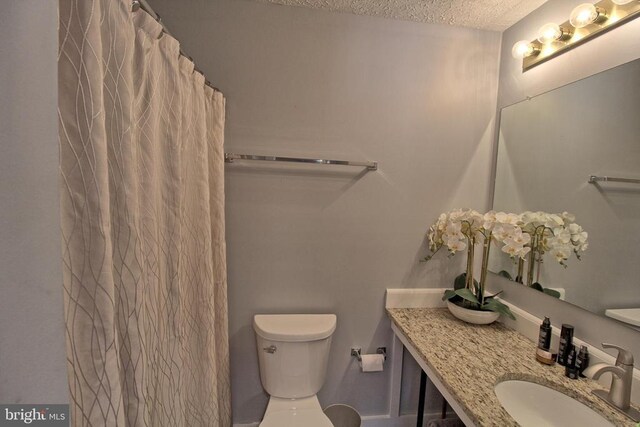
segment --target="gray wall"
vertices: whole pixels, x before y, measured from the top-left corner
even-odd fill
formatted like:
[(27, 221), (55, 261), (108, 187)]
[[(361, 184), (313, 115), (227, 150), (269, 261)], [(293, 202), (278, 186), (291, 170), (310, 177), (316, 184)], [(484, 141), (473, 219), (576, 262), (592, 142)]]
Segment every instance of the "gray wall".
[[(205, 74), (227, 96), (226, 151), (248, 153), (377, 160), (381, 170), (367, 173), (355, 168), (242, 164), (227, 165), (226, 184), (230, 328), (234, 423), (259, 421), (268, 400), (261, 387), (251, 320), (255, 313), (332, 312), (338, 315), (327, 381), (319, 396), (323, 405), (339, 402), (353, 405), (364, 415), (387, 414), (389, 373), (361, 374), (348, 351), (355, 344), (370, 352), (379, 346), (391, 347), (392, 334), (383, 307), (385, 288), (439, 286), (441, 280), (450, 281), (459, 270), (443, 256), (425, 265), (417, 261), (427, 253), (422, 243), (426, 228), (440, 212), (458, 205), (486, 209), (496, 106), (499, 40), (498, 33), (405, 22), (235, 0), (177, 2), (169, 0), (153, 0), (153, 7)], [(414, 402), (404, 402), (406, 411)]]
[[(630, 61), (640, 57), (640, 18), (622, 26), (529, 71), (522, 73), (519, 61), (512, 58), (510, 50), (515, 42), (522, 39), (531, 40), (535, 38), (537, 28), (550, 21), (565, 22), (575, 2), (567, 0), (556, 0), (548, 2), (503, 33), (500, 67), (500, 78), (498, 106), (503, 107), (541, 93), (589, 76)], [(564, 322), (574, 324), (576, 328), (576, 336), (595, 345), (605, 341), (618, 343), (628, 348), (638, 356), (640, 352), (640, 344), (639, 333), (613, 320), (601, 317), (574, 306), (520, 286), (516, 286), (504, 279), (492, 276), (489, 284), (492, 289), (506, 288), (505, 298), (524, 309), (538, 316), (550, 316), (554, 325), (560, 325)]]
[(0, 115), (0, 272), (0, 380), (0, 403), (68, 403), (63, 316), (61, 258), (61, 244), (59, 228), (57, 114), (57, 0), (11, 0), (0, 2)]

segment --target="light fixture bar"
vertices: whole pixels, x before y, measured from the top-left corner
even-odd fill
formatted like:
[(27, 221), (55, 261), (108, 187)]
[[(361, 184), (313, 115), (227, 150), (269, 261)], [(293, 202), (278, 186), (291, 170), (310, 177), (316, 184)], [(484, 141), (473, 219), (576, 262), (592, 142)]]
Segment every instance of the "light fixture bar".
[(625, 4), (617, 4), (610, 0), (602, 0), (594, 4), (600, 10), (606, 11), (607, 20), (598, 20), (581, 28), (574, 28), (568, 20), (558, 26), (562, 29), (573, 30), (570, 38), (564, 41), (560, 40), (545, 45), (536, 39), (531, 42), (531, 51), (537, 52), (523, 58), (523, 72), (543, 63), (591, 40), (596, 37), (630, 21), (640, 16), (640, 0), (634, 0)]

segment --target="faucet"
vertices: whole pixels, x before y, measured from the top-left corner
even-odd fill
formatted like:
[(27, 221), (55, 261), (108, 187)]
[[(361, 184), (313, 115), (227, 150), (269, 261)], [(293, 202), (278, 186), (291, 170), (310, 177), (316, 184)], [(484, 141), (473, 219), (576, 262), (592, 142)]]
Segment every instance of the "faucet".
[(606, 343), (602, 343), (602, 348), (613, 348), (618, 350), (618, 355), (614, 366), (604, 363), (597, 363), (585, 369), (582, 375), (597, 380), (604, 373), (609, 372), (613, 375), (609, 393), (604, 390), (594, 390), (593, 394), (602, 399), (610, 405), (636, 422), (640, 422), (640, 412), (630, 406), (631, 389), (633, 377), (634, 361), (633, 354), (627, 350), (616, 345)]

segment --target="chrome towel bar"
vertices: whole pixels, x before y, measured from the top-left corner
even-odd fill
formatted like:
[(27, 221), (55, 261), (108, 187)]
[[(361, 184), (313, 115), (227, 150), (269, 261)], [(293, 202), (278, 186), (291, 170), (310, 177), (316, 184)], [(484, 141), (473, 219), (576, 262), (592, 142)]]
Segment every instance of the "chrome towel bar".
[(303, 158), (276, 156), (253, 155), (245, 154), (225, 153), (225, 162), (232, 163), (236, 160), (251, 160), (268, 161), (283, 162), (306, 163), (314, 164), (333, 165), (352, 166), (365, 167), (369, 170), (374, 171), (378, 169), (378, 162), (371, 162), (338, 160)]
[(591, 175), (589, 178), (588, 183), (595, 184), (593, 183), (602, 182), (618, 182), (627, 183), (640, 184), (640, 179), (625, 178), (615, 177), (601, 176)]

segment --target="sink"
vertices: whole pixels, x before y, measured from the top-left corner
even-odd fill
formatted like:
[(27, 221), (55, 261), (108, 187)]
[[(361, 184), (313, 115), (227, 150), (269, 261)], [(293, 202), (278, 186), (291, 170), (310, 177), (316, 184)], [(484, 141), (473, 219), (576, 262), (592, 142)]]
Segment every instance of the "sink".
[(499, 401), (508, 413), (523, 427), (540, 427), (547, 426), (570, 427), (574, 426), (607, 427), (613, 427), (611, 423), (599, 414), (580, 402), (562, 393), (540, 384), (527, 381), (515, 380), (507, 380), (497, 384), (494, 389)]

